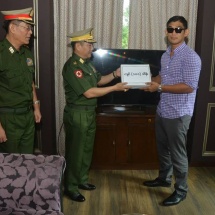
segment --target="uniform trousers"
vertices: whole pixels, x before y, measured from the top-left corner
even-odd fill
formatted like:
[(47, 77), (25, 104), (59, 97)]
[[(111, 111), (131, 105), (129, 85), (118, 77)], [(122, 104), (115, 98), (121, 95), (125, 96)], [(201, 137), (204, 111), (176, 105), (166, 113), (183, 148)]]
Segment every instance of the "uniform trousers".
[(0, 112), (0, 118), (1, 124), (4, 129), (6, 133), (7, 139), (7, 141), (3, 143), (0, 143), (0, 152), (9, 153), (17, 153), (32, 154), (33, 152), (34, 143), (35, 131), (35, 124), (34, 115), (32, 109), (27, 111), (23, 113), (12, 113)]
[(160, 165), (158, 178), (164, 181), (171, 183), (173, 174), (175, 178), (175, 183), (174, 185), (175, 189), (178, 194), (182, 194), (187, 193), (188, 189), (187, 183), (188, 171), (188, 162), (186, 145), (187, 141), (187, 134), (189, 126), (191, 120), (191, 116), (186, 115), (179, 118), (172, 119), (162, 118), (157, 113), (156, 118), (156, 122), (155, 126), (156, 130), (156, 139)]
[(73, 193), (78, 192), (78, 185), (83, 184), (88, 182), (89, 173), (89, 169), (91, 164), (94, 144), (95, 134), (96, 130), (96, 126), (95, 115), (96, 117), (95, 109), (87, 110), (76, 108), (71, 108), (66, 106), (64, 110), (64, 126), (66, 135), (65, 144), (65, 156), (67, 165), (65, 173), (65, 189)]

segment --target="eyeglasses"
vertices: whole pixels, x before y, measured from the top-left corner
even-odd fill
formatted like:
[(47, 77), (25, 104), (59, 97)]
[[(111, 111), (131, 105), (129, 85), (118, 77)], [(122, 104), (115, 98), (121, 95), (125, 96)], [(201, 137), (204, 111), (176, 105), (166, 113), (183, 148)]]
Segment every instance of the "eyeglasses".
[(20, 27), (22, 27), (26, 29), (28, 31), (32, 31), (33, 33), (33, 27), (32, 26), (28, 26), (28, 27), (16, 24), (14, 24)]
[(173, 33), (174, 29), (176, 33), (180, 33), (184, 30), (186, 29), (182, 28), (179, 28), (181, 27), (176, 28), (168, 27), (167, 30), (168, 33)]

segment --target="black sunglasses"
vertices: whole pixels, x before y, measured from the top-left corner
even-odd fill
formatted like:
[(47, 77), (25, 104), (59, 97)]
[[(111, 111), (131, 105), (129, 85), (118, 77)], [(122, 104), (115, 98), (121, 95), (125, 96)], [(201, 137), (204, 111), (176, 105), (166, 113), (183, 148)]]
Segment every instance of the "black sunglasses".
[(167, 30), (168, 33), (173, 33), (174, 29), (176, 33), (181, 33), (183, 29), (184, 31), (185, 29), (179, 27), (177, 28), (168, 27)]

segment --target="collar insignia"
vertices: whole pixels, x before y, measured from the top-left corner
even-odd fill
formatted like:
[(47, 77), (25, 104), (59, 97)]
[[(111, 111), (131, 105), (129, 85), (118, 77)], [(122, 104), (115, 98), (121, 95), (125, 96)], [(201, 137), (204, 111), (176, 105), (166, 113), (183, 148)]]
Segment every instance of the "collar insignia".
[(12, 54), (15, 52), (12, 46), (11, 48), (10, 46), (9, 50), (11, 53)]
[(80, 61), (83, 65), (84, 61), (81, 57), (79, 61)]

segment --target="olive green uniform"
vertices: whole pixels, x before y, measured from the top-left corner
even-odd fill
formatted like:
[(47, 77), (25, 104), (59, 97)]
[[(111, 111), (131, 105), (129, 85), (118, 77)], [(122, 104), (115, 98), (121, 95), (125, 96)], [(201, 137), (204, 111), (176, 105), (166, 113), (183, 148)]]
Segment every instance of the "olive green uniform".
[(97, 72), (92, 65), (89, 60), (84, 60), (75, 54), (73, 56), (65, 63), (62, 74), (64, 79), (64, 84), (66, 100), (66, 105), (64, 111), (64, 115), (63, 119), (65, 128), (66, 136), (65, 146), (66, 150), (65, 156), (66, 158), (67, 166), (65, 174), (65, 189), (71, 192), (78, 192), (78, 184), (83, 184), (88, 182), (88, 174), (92, 158), (93, 148), (94, 144), (94, 140), (96, 128), (95, 114), (95, 108), (97, 104), (97, 98), (87, 98), (82, 94), (93, 87), (97, 87), (97, 84), (101, 77), (100, 73)]
[(7, 39), (0, 42), (0, 120), (1, 124), (5, 131), (8, 140), (4, 143), (0, 143), (0, 152), (17, 153), (33, 153), (34, 137), (34, 115), (32, 110), (33, 92), (32, 86), (34, 74), (34, 67), (32, 54), (28, 47), (22, 46), (18, 52), (12, 45), (11, 45)]

